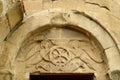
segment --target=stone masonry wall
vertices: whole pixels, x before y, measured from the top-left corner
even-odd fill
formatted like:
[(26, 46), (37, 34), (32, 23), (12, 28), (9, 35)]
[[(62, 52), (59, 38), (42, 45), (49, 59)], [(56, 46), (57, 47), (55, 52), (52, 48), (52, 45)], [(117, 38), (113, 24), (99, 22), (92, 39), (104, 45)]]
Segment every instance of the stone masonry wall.
[[(16, 54), (19, 49), (20, 45), (21, 45), (20, 42), (22, 43), (22, 38), (24, 41), (25, 34), (36, 27), (36, 25), (41, 24), (47, 23), (47, 20), (49, 23), (49, 20), (54, 19), (55, 19), (53, 22), (60, 24), (68, 20), (68, 23), (71, 19), (71, 25), (73, 21), (77, 24), (89, 26), (95, 26), (94, 27), (96, 26), (91, 23), (94, 22), (103, 28), (109, 35), (113, 41), (113, 43), (107, 44), (108, 38), (103, 38), (103, 36), (107, 36), (103, 33), (101, 36), (97, 35), (99, 36), (96, 35), (106, 47), (104, 48), (104, 52), (106, 53), (110, 70), (109, 72), (108, 70), (108, 75), (110, 72), (110, 78), (113, 80), (119, 80), (120, 78), (120, 63), (119, 65), (120, 57), (120, 9), (120, 1), (118, 0), (0, 0), (0, 80), (14, 80), (15, 78), (15, 72), (13, 64), (14, 60), (15, 59), (12, 58), (16, 56), (12, 54)], [(87, 18), (86, 21), (84, 18), (80, 17), (80, 18), (75, 16), (78, 15), (76, 16), (81, 16), (81, 15)], [(94, 29), (96, 32), (92, 32), (97, 34), (97, 29), (98, 28), (94, 28)], [(68, 15), (62, 14), (65, 12), (68, 14), (70, 13), (70, 15)], [(40, 12), (41, 14), (41, 15), (37, 17), (37, 16)], [(90, 27), (90, 31), (91, 30), (93, 29)], [(75, 15), (73, 16), (71, 18), (71, 15)], [(18, 44), (13, 44), (15, 43), (20, 43)], [(71, 13), (72, 11), (73, 13), (73, 14)], [(55, 21), (59, 20), (58, 21), (58, 22)], [(65, 19), (67, 20), (62, 20)], [(43, 11), (43, 15), (42, 13)], [(89, 20), (89, 24), (88, 22)]]
[(6, 36), (10, 33), (8, 32), (11, 32), (14, 27), (15, 29), (15, 27), (18, 23), (22, 21), (23, 17), (21, 5), (21, 2), (16, 0), (17, 1), (13, 0), (0, 0), (0, 45), (1, 43), (1, 42), (5, 40)]
[[(5, 67), (5, 64), (8, 62), (6, 61), (8, 60), (4, 59), (9, 57), (5, 57), (9, 54), (3, 54), (1, 53), (5, 53), (7, 52), (3, 52), (3, 50), (5, 47), (6, 38), (13, 30), (17, 28), (17, 24), (18, 26), (21, 22), (23, 18), (23, 14), (21, 6), (21, 2), (17, 0), (0, 0), (0, 76), (0, 80), (10, 80), (12, 79), (12, 75), (9, 71), (8, 68)], [(4, 64), (1, 64), (1, 62), (6, 63)]]

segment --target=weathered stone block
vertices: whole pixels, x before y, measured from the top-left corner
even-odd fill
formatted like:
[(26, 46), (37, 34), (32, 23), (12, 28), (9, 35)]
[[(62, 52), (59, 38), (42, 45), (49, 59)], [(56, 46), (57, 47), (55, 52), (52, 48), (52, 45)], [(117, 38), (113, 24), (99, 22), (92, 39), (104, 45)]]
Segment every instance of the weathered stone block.
[(0, 16), (3, 10), (3, 5), (1, 0), (0, 3)]
[[(120, 55), (117, 49), (115, 48), (117, 47), (112, 47), (110, 48), (105, 50), (106, 55), (108, 62), (108, 66), (109, 64), (110, 71), (119, 70), (120, 70), (120, 63), (119, 65), (120, 61)], [(113, 80), (114, 80), (114, 79), (113, 78)]]
[(14, 80), (12, 79), (13, 77), (13, 73), (11, 73), (11, 70), (2, 68), (2, 70), (0, 67), (0, 80)]
[(7, 51), (5, 40), (4, 43), (3, 41), (1, 45), (0, 43), (0, 68), (6, 67), (5, 66), (5, 65), (7, 61), (8, 55), (8, 51), (7, 53), (8, 49)]
[(33, 13), (38, 12), (42, 10), (42, 4), (43, 6), (42, 1), (43, 0), (37, 0), (33, 1), (25, 1), (23, 2), (25, 10), (25, 12), (28, 16), (29, 15)]
[(114, 70), (116, 71), (112, 71), (110, 74), (111, 79), (114, 80), (120, 80), (120, 71), (119, 70)]
[[(82, 8), (84, 1), (82, 0), (57, 0), (53, 2), (53, 8), (60, 8), (69, 9), (73, 9), (73, 10), (78, 8), (78, 7)], [(71, 7), (71, 5), (72, 5), (72, 6)]]
[(19, 3), (15, 5), (9, 10), (8, 9), (7, 15), (11, 29), (19, 22), (23, 19), (22, 9), (20, 4)]
[(0, 20), (0, 42), (2, 42), (8, 34), (10, 30), (8, 25), (8, 21), (5, 16), (3, 17), (1, 17)]
[(2, 74), (4, 73), (0, 74), (0, 80), (12, 80), (12, 76), (7, 74)]

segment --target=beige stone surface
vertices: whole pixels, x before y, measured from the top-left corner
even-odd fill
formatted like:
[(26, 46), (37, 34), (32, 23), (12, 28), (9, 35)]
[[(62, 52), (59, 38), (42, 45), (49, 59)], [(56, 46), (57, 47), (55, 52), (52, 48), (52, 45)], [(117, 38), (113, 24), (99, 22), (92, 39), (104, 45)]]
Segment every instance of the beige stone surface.
[[(120, 69), (120, 63), (119, 65), (120, 58), (120, 54), (116, 54), (118, 53), (118, 49), (117, 51), (116, 47), (112, 47), (110, 48), (105, 50), (106, 54), (106, 56), (108, 59), (108, 64), (111, 64), (109, 66), (111, 69), (111, 71), (118, 70)], [(111, 58), (113, 59), (110, 59)]]
[[(112, 4), (114, 5), (113, 6), (117, 9), (113, 9), (113, 10), (117, 10), (115, 11), (111, 11), (117, 14), (118, 13), (119, 15), (119, 12), (115, 12), (120, 10), (118, 9), (120, 8), (114, 6), (119, 6), (115, 4), (115, 1), (112, 2), (112, 1), (104, 0), (97, 0), (99, 1), (94, 0), (90, 1), (92, 0), (86, 0), (85, 2), (81, 0), (79, 1), (80, 0), (76, 0), (72, 2), (72, 0), (68, 2), (66, 1), (68, 0), (64, 1), (64, 3), (64, 4), (66, 3), (65, 7), (64, 5), (62, 5), (63, 3), (63, 1), (59, 0), (55, 1), (53, 1), (53, 7), (51, 8), (58, 8), (69, 9), (67, 8), (72, 9), (74, 9), (72, 10), (77, 9), (79, 12), (79, 10), (84, 12), (92, 17), (94, 17), (92, 18), (100, 22), (101, 24), (102, 22), (101, 26), (102, 24), (105, 28), (106, 29), (112, 34), (113, 34), (114, 39), (115, 38), (113, 33), (109, 31), (111, 31), (111, 30), (115, 33), (117, 33), (119, 37), (119, 33), (120, 31), (116, 31), (116, 30), (113, 31), (113, 27), (117, 27), (115, 28), (114, 29), (120, 30), (116, 28), (120, 27), (116, 25), (119, 25), (119, 20), (115, 21), (113, 20), (116, 19), (114, 20), (118, 19), (114, 17), (115, 15), (109, 12), (110, 11), (105, 8), (108, 7), (112, 7)], [(70, 4), (74, 5), (72, 7), (70, 6), (69, 5)], [(80, 3), (79, 5), (75, 4), (79, 2)], [(49, 2), (49, 1), (47, 2), (47, 0), (46, 1), (46, 3), (50, 3)], [(107, 18), (101, 18), (105, 16)], [(113, 24), (116, 22), (117, 22), (117, 24)], [(109, 3), (110, 2), (112, 3), (108, 4), (106, 3)], [(29, 9), (33, 10), (30, 8), (29, 8)], [(48, 9), (50, 8), (45, 8)], [(68, 8), (67, 7), (68, 4)], [(32, 1), (31, 2), (32, 4)], [(27, 9), (27, 6), (26, 7)], [(97, 12), (99, 13), (96, 13)], [(115, 35), (116, 37), (116, 34)], [(117, 42), (117, 39), (116, 40)]]
[[(82, 73), (90, 72), (95, 74), (96, 78), (95, 80), (111, 80), (119, 80), (120, 76), (120, 34), (120, 1), (118, 0), (23, 0), (23, 3), (16, 0), (0, 0), (0, 14), (2, 13), (0, 20), (0, 80), (28, 80), (31, 73), (39, 71), (52, 73), (53, 72), (84, 72)], [(109, 78), (106, 78), (105, 75), (109, 75)], [(24, 13), (24, 19), (22, 22), (23, 15)], [(18, 23), (22, 23), (18, 25)], [(17, 68), (21, 67), (21, 69)], [(95, 51), (94, 48), (92, 48), (95, 47)]]
[[(80, 28), (82, 28), (90, 32), (92, 34), (95, 36), (95, 38), (97, 38), (97, 39), (101, 44), (102, 45), (103, 49), (107, 49), (116, 45), (114, 44), (114, 41), (112, 41), (112, 39), (106, 31), (103, 29), (100, 26), (93, 22), (93, 21), (90, 21), (89, 19), (87, 19), (87, 17), (85, 17), (79, 13), (79, 15), (78, 14), (77, 15), (76, 14), (72, 14), (75, 13), (75, 11), (72, 12), (71, 10), (69, 13), (68, 11), (65, 11), (68, 12), (68, 13), (66, 13), (66, 16), (64, 11), (61, 11), (61, 10), (51, 10), (51, 11), (45, 11), (45, 12), (41, 12), (41, 14), (37, 14), (32, 16), (34, 16), (28, 19), (28, 20), (26, 19), (26, 21), (25, 21), (26, 23), (23, 24), (23, 25), (21, 25), (21, 27), (19, 29), (14, 32), (14, 34), (11, 35), (7, 40), (11, 43), (17, 45), (15, 46), (16, 47), (14, 51), (14, 48), (11, 48), (10, 51), (12, 51), (12, 52), (10, 52), (10, 54), (18, 55), (16, 53), (22, 44), (23, 42), (27, 36), (30, 36), (31, 34), (35, 34), (33, 32), (35, 30), (41, 27), (42, 28), (43, 27), (44, 30), (44, 26), (42, 25), (51, 24), (52, 23), (52, 24), (59, 24), (60, 25), (60, 24), (63, 25), (63, 24), (66, 24), (69, 23), (74, 25), (77, 25), (80, 26)], [(107, 59), (112, 63), (108, 63), (108, 65), (110, 65), (111, 67), (110, 67), (110, 70), (113, 70), (113, 68), (112, 67), (114, 67), (114, 69), (117, 69), (116, 64), (112, 64), (113, 62), (111, 61), (113, 58), (111, 58), (111, 56), (107, 56), (108, 58)], [(114, 58), (114, 61), (118, 62), (119, 60), (116, 60), (119, 59), (119, 55), (118, 58)], [(114, 51), (117, 56), (120, 53), (116, 51), (116, 52)], [(91, 36), (87, 32), (85, 32), (88, 36)], [(71, 17), (69, 18), (67, 17), (67, 15), (70, 15)], [(75, 28), (75, 26), (73, 28), (75, 28), (75, 29), (80, 29), (77, 27)], [(52, 27), (52, 26), (48, 26), (48, 27)], [(77, 19), (78, 21), (74, 20)], [(111, 66), (111, 64), (114, 66)], [(89, 25), (91, 25), (90, 27)], [(17, 35), (19, 35), (18, 37)], [(106, 40), (108, 41), (106, 42)], [(107, 53), (105, 53), (107, 55)], [(13, 60), (15, 59), (13, 58)], [(39, 31), (36, 31), (39, 32)], [(61, 12), (63, 12), (61, 13)], [(62, 14), (62, 13), (64, 13)], [(48, 15), (46, 16), (46, 15)], [(46, 22), (46, 21), (48, 21)], [(28, 29), (28, 28), (30, 28)], [(105, 35), (103, 36), (103, 35)], [(43, 19), (44, 18), (44, 19)], [(71, 23), (72, 22), (72, 23)], [(29, 26), (29, 27), (28, 27)], [(57, 26), (56, 26), (57, 27)], [(59, 27), (59, 26), (58, 26)], [(49, 32), (49, 31), (48, 31)], [(32, 33), (31, 32), (32, 32)], [(117, 50), (117, 49), (116, 49)]]
[(41, 11), (43, 9), (42, 4), (43, 6), (42, 1), (42, 0), (29, 1), (26, 0), (22, 3), (24, 3), (25, 13), (25, 14), (30, 15), (31, 13), (35, 13)]
[(119, 80), (120, 75), (120, 71), (118, 70), (114, 70), (116, 71), (111, 72), (111, 76), (110, 76), (112, 80)]
[(16, 26), (16, 24), (20, 22), (22, 19), (23, 18), (22, 13), (21, 5), (18, 3), (19, 4), (14, 4), (16, 5), (12, 6), (12, 8), (8, 10), (7, 15), (8, 19), (11, 29)]
[(1, 0), (0, 3), (0, 16), (3, 10), (3, 4)]
[(10, 31), (10, 29), (8, 21), (5, 15), (4, 17), (0, 17), (0, 44), (3, 40), (4, 42), (4, 40)]
[[(85, 17), (80, 14), (78, 15), (74, 14), (73, 15), (74, 11), (73, 12), (69, 11), (63, 11), (63, 13), (62, 12), (61, 14), (62, 10), (52, 10), (54, 11), (50, 10), (52, 11), (48, 11), (42, 12), (43, 13), (36, 15), (32, 15), (35, 17), (32, 17), (28, 20), (27, 20), (26, 23), (21, 26), (21, 28), (16, 31), (15, 34), (12, 35), (8, 41), (12, 42), (13, 43), (21, 45), (19, 44), (22, 42), (18, 43), (20, 42), (18, 41), (22, 41), (29, 32), (38, 28), (38, 26), (36, 25), (42, 26), (48, 24), (67, 24), (69, 23), (74, 25), (75, 24), (88, 31), (90, 31), (90, 34), (91, 32), (94, 36), (98, 37), (97, 38), (100, 42), (104, 48), (108, 48), (109, 47), (114, 46), (114, 43), (113, 43), (111, 38), (107, 36), (109, 35), (99, 26), (95, 23), (91, 21)], [(69, 15), (72, 17), (67, 17), (67, 15)], [(56, 14), (55, 11), (58, 11)], [(16, 35), (20, 35), (20, 36), (16, 36)], [(65, 12), (66, 15), (64, 15)], [(65, 21), (62, 20), (65, 19)], [(31, 21), (29, 22), (27, 22), (27, 21)], [(21, 35), (23, 37), (20, 37)], [(29, 25), (29, 30), (28, 28)], [(23, 32), (20, 31), (22, 30)], [(103, 35), (105, 36), (100, 36)], [(105, 41), (108, 40), (107, 42)], [(54, 19), (54, 23), (53, 21)], [(104, 41), (103, 39), (104, 37)], [(90, 25), (92, 26), (89, 26)], [(99, 27), (96, 27), (97, 26)]]
[[(45, 30), (44, 28), (44, 32), (42, 29), (35, 30), (32, 35), (33, 36), (29, 36), (25, 42), (23, 42), (23, 46), (20, 49), (17, 55), (15, 62), (16, 65), (15, 66), (16, 76), (18, 80), (20, 79), (24, 79), (24, 77), (25, 73), (33, 74), (39, 72), (39, 71), (42, 73), (79, 73), (92, 73), (97, 74), (96, 77), (99, 80), (109, 80), (109, 78), (105, 76), (107, 69), (105, 64), (103, 60), (104, 55), (103, 57), (100, 53), (104, 52), (98, 48), (100, 47), (93, 41), (90, 41), (93, 39), (90, 39), (84, 34), (73, 29), (69, 29), (66, 24), (66, 28), (61, 26), (61, 27), (49, 26), (46, 26)], [(19, 69), (20, 65), (24, 70)], [(100, 74), (102, 73), (103, 75)], [(26, 72), (24, 72), (25, 70)], [(58, 34), (55, 34), (56, 33)], [(93, 49), (95, 50), (92, 50)]]
[[(6, 45), (8, 44), (4, 41), (4, 43), (3, 41), (1, 45), (0, 43), (0, 61), (1, 59), (0, 66), (0, 70), (4, 69), (2, 68), (10, 68), (8, 67), (10, 66), (6, 67), (6, 65), (9, 60), (9, 52), (8, 54), (9, 51)], [(2, 54), (5, 53), (7, 54)], [(3, 71), (4, 71), (5, 70), (3, 70)], [(0, 71), (0, 72), (1, 72), (2, 71)]]
[[(89, 10), (89, 8), (87, 10), (85, 10), (86, 14), (87, 14), (93, 17), (93, 19), (94, 19), (97, 21), (112, 35), (112, 37), (114, 37), (115, 40), (116, 40), (116, 42), (118, 42), (119, 45), (119, 42), (120, 42), (119, 40), (119, 37), (116, 37), (116, 36), (119, 36), (119, 33), (120, 31), (119, 31), (120, 29), (118, 29), (119, 28), (119, 24), (120, 22), (119, 22), (120, 20), (114, 16), (110, 13), (102, 10), (98, 10), (96, 9), (96, 10), (95, 9), (93, 10), (93, 9), (91, 9), (92, 11), (88, 11)], [(99, 12), (100, 14), (96, 13), (96, 11)], [(102, 18), (103, 16), (105, 16), (105, 18)], [(116, 38), (118, 38), (117, 40)], [(93, 8), (94, 8), (94, 5)], [(89, 6), (88, 6), (89, 7)]]

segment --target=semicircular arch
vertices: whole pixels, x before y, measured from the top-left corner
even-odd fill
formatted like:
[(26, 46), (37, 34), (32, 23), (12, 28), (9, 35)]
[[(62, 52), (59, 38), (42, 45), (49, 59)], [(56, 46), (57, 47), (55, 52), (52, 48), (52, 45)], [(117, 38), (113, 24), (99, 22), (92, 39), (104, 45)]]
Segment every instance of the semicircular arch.
[[(15, 55), (11, 58), (14, 64), (15, 57), (16, 57), (18, 52), (21, 47), (22, 44), (27, 37), (27, 36), (32, 35), (30, 34), (36, 30), (36, 29), (41, 28), (41, 29), (44, 28), (45, 25), (65, 25), (67, 24), (72, 25), (76, 25), (72, 27), (75, 27), (73, 28), (80, 30), (78, 29), (82, 29), (86, 31), (85, 33), (88, 34), (86, 33), (90, 34), (89, 33), (96, 38), (96, 39), (101, 45), (104, 50), (108, 49), (114, 46), (116, 47), (115, 50), (114, 56), (115, 55), (119, 55), (119, 53), (117, 49), (116, 44), (112, 38), (106, 30), (101, 27), (102, 26), (98, 24), (92, 20), (82, 13), (78, 11), (72, 10), (74, 11), (70, 11), (55, 9), (57, 10), (46, 10), (41, 12), (37, 14), (35, 14), (23, 21), (23, 23), (7, 40), (7, 41), (14, 44), (15, 46), (12, 48), (11, 48), (9, 52), (12, 52), (9, 54)], [(116, 63), (113, 67), (113, 62), (119, 63), (119, 56), (115, 59), (114, 57), (114, 61), (111, 56), (112, 55), (114, 55), (109, 52), (110, 51), (105, 51), (110, 69), (112, 70), (116, 69)], [(13, 51), (14, 48), (14, 53)]]

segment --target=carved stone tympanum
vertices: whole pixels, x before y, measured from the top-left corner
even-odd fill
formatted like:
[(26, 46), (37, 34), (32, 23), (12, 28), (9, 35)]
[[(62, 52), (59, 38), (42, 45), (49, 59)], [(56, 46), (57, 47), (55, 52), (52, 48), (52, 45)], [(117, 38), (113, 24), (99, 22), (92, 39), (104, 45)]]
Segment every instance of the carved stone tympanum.
[[(94, 73), (95, 77), (95, 79), (100, 80), (108, 80), (106, 74), (107, 76), (106, 70), (107, 72), (107, 69), (105, 65), (105, 62), (102, 49), (99, 49), (101, 48), (97, 46), (98, 43), (91, 39), (94, 39), (87, 36), (90, 36), (85, 34), (84, 34), (81, 32), (77, 31), (73, 29), (73, 30), (66, 28), (53, 28), (49, 29), (46, 29), (38, 33), (33, 35), (33, 36), (28, 38), (25, 42), (23, 46), (19, 52), (19, 54), (16, 59), (17, 59), (16, 66), (16, 71), (18, 71), (19, 75), (22, 73), (27, 75), (28, 74), (37, 74), (39, 75), (41, 73)], [(22, 69), (17, 70), (20, 66)], [(16, 74), (17, 76), (17, 73)]]

